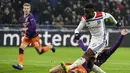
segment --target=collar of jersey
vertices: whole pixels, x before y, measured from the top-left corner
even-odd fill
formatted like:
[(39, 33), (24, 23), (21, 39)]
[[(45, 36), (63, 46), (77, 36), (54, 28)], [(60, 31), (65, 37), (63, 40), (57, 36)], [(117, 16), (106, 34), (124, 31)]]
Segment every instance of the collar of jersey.
[(95, 14), (94, 17), (88, 20), (85, 21), (87, 22), (94, 21), (102, 19), (104, 17), (100, 17), (96, 18), (96, 12), (93, 13)]

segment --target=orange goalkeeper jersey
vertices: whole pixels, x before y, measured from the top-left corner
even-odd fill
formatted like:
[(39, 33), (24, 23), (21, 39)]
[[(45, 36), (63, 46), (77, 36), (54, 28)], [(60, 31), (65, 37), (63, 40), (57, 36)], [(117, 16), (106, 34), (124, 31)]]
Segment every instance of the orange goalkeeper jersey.
[[(86, 69), (81, 65), (79, 66), (74, 68), (69, 71), (68, 73), (72, 73), (70, 72), (73, 71), (77, 70), (82, 72), (83, 73), (88, 73), (87, 69)], [(72, 62), (68, 62), (70, 63), (64, 63), (69, 66), (70, 65), (74, 63)]]

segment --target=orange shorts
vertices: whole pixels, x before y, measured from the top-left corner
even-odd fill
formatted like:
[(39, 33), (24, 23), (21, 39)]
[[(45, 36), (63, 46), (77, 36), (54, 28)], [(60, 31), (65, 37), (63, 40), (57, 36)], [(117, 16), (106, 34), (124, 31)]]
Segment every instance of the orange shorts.
[[(70, 70), (73, 71), (78, 70), (82, 72), (83, 73), (88, 73), (85, 68), (81, 65), (77, 67)], [(67, 65), (70, 65), (74, 63), (72, 62), (68, 63), (64, 63)], [(70, 73), (70, 71), (68, 72)]]
[(22, 41), (22, 44), (26, 44), (27, 45), (32, 44), (33, 47), (37, 48), (37, 49), (41, 47), (40, 38), (41, 37), (37, 36), (33, 38), (29, 38), (25, 36), (24, 37)]

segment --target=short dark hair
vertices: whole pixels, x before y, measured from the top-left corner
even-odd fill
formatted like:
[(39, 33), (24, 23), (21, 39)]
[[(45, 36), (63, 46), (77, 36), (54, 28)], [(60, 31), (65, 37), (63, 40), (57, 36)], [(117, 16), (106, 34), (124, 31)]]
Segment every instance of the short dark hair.
[(94, 5), (92, 4), (86, 4), (85, 7), (86, 8), (94, 9)]

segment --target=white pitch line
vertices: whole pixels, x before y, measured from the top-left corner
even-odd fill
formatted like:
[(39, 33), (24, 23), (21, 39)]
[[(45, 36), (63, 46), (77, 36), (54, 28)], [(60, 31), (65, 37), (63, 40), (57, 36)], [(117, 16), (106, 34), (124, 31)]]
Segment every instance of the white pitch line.
[[(62, 61), (51, 61), (53, 60), (46, 61), (42, 60), (44, 61), (39, 60), (41, 61), (37, 60), (39, 61), (29, 60), (25, 61), (27, 62), (36, 63), (50, 63), (48, 62), (53, 63), (60, 63)], [(127, 62), (124, 61), (120, 62), (115, 62), (111, 63), (107, 62), (106, 64), (111, 64), (124, 65), (130, 65), (130, 62)], [(19, 60), (0, 60), (0, 62), (17, 62)]]
[[(60, 64), (60, 61), (52, 61), (54, 62), (48, 61), (26, 61), (26, 65), (31, 65), (42, 66), (53, 66), (58, 63)], [(17, 63), (19, 61), (15, 60), (0, 60), (0, 63), (11, 64), (15, 62)], [(30, 64), (28, 64), (28, 63), (29, 63)]]
[(105, 63), (107, 64), (111, 65), (109, 64), (118, 65), (130, 65), (130, 61), (129, 63), (122, 62), (118, 63), (120, 62), (116, 63)]
[(124, 70), (129, 70), (130, 72), (130, 69), (126, 68), (104, 68), (102, 69), (111, 70), (121, 70), (119, 71)]
[[(30, 60), (26, 61), (26, 65), (32, 65), (42, 66), (46, 66), (53, 65), (59, 63), (59, 65), (61, 61), (43, 61), (45, 60), (41, 61), (37, 61)], [(104, 64), (115, 65), (128, 65), (126, 66), (130, 65), (130, 62), (115, 62), (111, 63), (106, 63)], [(15, 61), (17, 64), (18, 60), (0, 60), (1, 63), (10, 64), (14, 63)], [(29, 63), (30, 64), (28, 64), (28, 63)]]

